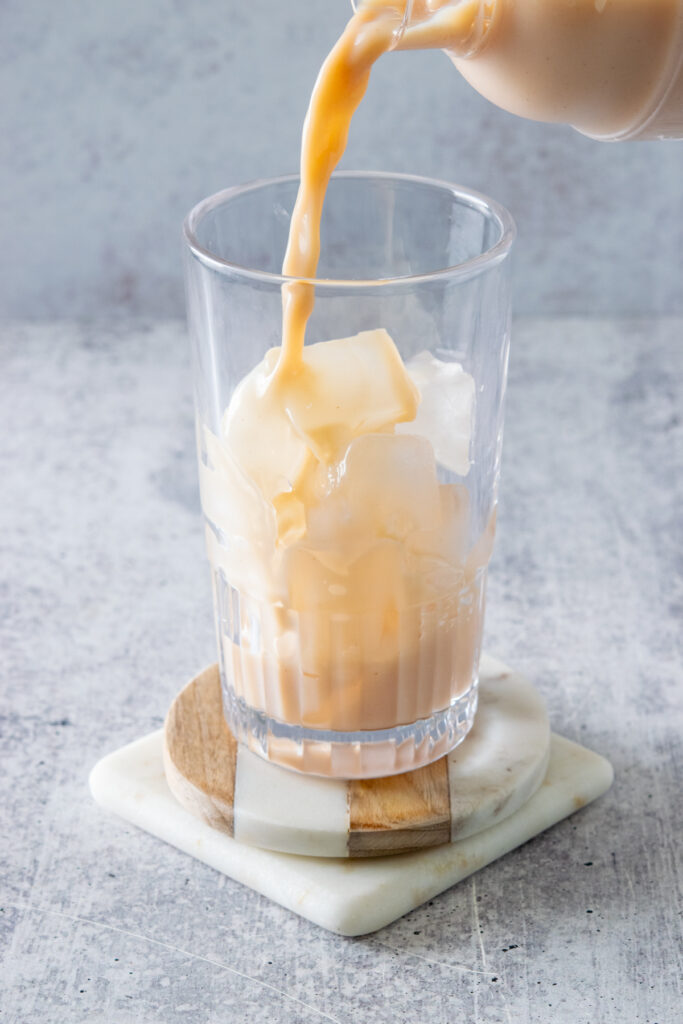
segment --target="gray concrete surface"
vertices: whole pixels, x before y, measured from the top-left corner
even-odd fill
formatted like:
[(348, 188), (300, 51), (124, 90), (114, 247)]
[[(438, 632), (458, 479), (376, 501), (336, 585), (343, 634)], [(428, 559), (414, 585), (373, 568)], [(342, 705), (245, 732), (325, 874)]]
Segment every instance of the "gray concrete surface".
[(498, 540), (491, 573), (486, 648), (525, 672), (547, 696), (553, 728), (611, 758), (617, 774), (613, 789), (601, 800), (377, 934), (352, 941), (332, 936), (97, 808), (86, 790), (89, 768), (106, 752), (159, 726), (172, 697), (188, 677), (214, 657), (209, 586), (198, 508), (188, 359), (184, 328), (172, 321), (113, 327), (58, 324), (4, 326), (0, 332), (0, 752), (0, 952), (0, 1020), (9, 1024), (216, 1024), (223, 1021), (304, 1024), (327, 1020), (342, 1024), (474, 1021), (493, 1024), (678, 1024), (682, 1002), (681, 802), (683, 535), (682, 320), (533, 320), (518, 321), (514, 332)]
[[(0, 315), (23, 318), (182, 315), (179, 224), (193, 203), (214, 191), (250, 179), (296, 171), (303, 115), (317, 70), (351, 9), (347, 0), (201, 0), (192, 4), (169, 0), (63, 0), (59, 3), (9, 0), (0, 9)], [(515, 267), (517, 311), (528, 314), (683, 314), (681, 263), (683, 248), (683, 143), (600, 144), (563, 127), (528, 123), (497, 110), (468, 87), (442, 53), (391, 54), (376, 67), (367, 98), (353, 126), (343, 167), (400, 171), (442, 177), (486, 192), (509, 206), (520, 228)]]

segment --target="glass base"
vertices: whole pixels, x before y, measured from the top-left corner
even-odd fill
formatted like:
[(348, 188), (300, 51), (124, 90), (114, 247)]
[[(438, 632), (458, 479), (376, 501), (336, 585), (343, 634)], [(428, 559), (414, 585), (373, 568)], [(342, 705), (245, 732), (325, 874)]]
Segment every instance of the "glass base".
[(340, 779), (358, 779), (383, 777), (410, 771), (433, 762), (449, 752), (465, 739), (472, 726), (478, 703), (478, 680), (474, 681), (468, 690), (454, 699), (448, 708), (412, 723), (383, 730), (351, 732), (328, 731), (283, 723), (252, 707), (236, 695), (222, 680), (224, 712), (231, 730), (237, 739), (262, 758), (299, 772)]

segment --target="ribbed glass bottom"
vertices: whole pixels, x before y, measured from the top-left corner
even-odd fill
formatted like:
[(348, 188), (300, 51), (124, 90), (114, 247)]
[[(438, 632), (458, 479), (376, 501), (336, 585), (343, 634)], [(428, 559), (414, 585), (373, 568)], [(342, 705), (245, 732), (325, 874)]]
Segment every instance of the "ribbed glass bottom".
[(454, 699), (448, 708), (416, 722), (387, 729), (355, 732), (321, 730), (283, 723), (248, 705), (242, 697), (237, 697), (222, 675), (224, 709), (228, 723), (234, 735), (257, 755), (288, 768), (306, 773), (335, 778), (354, 779), (382, 777), (413, 770), (433, 762), (453, 749), (466, 737), (473, 723), (478, 701), (478, 682), (476, 678), (469, 689)]

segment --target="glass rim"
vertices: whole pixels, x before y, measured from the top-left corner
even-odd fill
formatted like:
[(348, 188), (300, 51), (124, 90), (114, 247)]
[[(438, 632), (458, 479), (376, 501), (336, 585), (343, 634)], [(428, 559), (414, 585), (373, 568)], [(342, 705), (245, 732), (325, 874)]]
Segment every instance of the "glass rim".
[(203, 199), (192, 208), (183, 221), (183, 235), (189, 249), (204, 265), (219, 272), (279, 286), (294, 282), (311, 284), (318, 288), (355, 289), (410, 285), (447, 278), (461, 280), (473, 277), (499, 263), (508, 255), (516, 236), (516, 225), (509, 211), (501, 204), (481, 193), (440, 179), (402, 173), (348, 170), (334, 173), (332, 179), (398, 182), (426, 186), (448, 191), (456, 201), (480, 212), (489, 219), (497, 222), (501, 234), (496, 242), (482, 253), (462, 262), (420, 274), (378, 278), (317, 278), (294, 277), (245, 266), (218, 256), (199, 242), (196, 231), (201, 220), (219, 207), (240, 196), (269, 187), (300, 181), (298, 174), (258, 179), (222, 190)]

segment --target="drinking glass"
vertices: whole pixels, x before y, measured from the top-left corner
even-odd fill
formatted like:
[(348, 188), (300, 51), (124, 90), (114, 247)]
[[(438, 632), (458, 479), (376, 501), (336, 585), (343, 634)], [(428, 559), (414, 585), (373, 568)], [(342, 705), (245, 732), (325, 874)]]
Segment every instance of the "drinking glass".
[[(254, 540), (257, 519), (274, 515), (243, 465), (237, 466), (225, 438), (225, 416), (236, 387), (282, 339), (282, 286), (293, 282), (280, 274), (299, 178), (290, 176), (228, 189), (197, 204), (184, 224), (188, 314), (193, 360), (200, 488), (213, 586), (218, 655), (227, 723), (236, 737), (260, 756), (299, 771), (341, 778), (369, 778), (412, 770), (436, 760), (464, 739), (475, 717), (487, 569), (494, 536), (510, 329), (509, 255), (516, 231), (508, 211), (483, 195), (443, 182), (399, 174), (337, 173), (329, 184), (321, 225), (322, 254), (316, 279), (299, 284), (314, 289), (315, 305), (307, 327), (304, 357), (311, 356), (310, 345), (384, 328), (400, 356), (392, 370), (380, 360), (371, 386), (379, 408), (398, 376), (408, 375), (420, 402), (414, 420), (371, 430), (338, 455), (335, 500), (347, 503), (328, 529), (323, 552), (314, 536), (323, 512), (309, 506), (294, 543), (267, 547)], [(363, 516), (374, 523), (352, 564), (334, 562), (335, 529), (346, 530), (352, 517), (363, 537)], [(269, 577), (287, 562), (286, 586), (271, 587)]]

